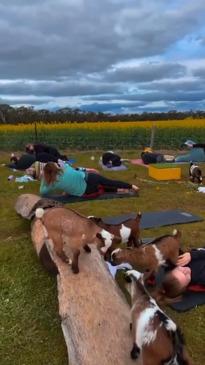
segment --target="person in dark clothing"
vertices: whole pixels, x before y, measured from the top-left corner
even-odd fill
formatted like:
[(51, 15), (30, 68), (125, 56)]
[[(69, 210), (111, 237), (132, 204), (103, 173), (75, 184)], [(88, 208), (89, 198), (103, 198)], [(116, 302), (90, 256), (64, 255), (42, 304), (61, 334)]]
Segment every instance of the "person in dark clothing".
[[(56, 148), (48, 145), (39, 143), (37, 144), (32, 144), (30, 143), (26, 145), (26, 152), (33, 155), (34, 154), (38, 155), (44, 153), (45, 153), (52, 156), (56, 157), (58, 159), (64, 160), (64, 161), (68, 160), (67, 156), (66, 155), (62, 155)], [(45, 162), (47, 161), (43, 161), (41, 162)]]
[(205, 248), (200, 248), (196, 249), (192, 249), (190, 252), (186, 252), (179, 256), (177, 263), (177, 267), (170, 271), (165, 275), (165, 278), (162, 283), (162, 286), (168, 296), (173, 298), (176, 297), (185, 291), (189, 285), (201, 285), (205, 287)]
[(143, 160), (144, 164), (149, 164), (160, 163), (165, 162), (165, 160), (164, 155), (163, 155), (159, 153), (147, 152), (146, 151), (141, 153), (141, 159)]
[(121, 164), (121, 158), (120, 156), (116, 154), (111, 151), (110, 151), (103, 153), (102, 157), (102, 161), (103, 165), (104, 165), (111, 168), (112, 167), (120, 166)]
[(46, 162), (44, 163), (51, 162), (58, 162), (58, 158), (57, 157), (52, 155), (45, 152), (40, 152), (42, 153), (32, 154), (23, 154), (22, 156), (18, 157), (12, 154), (11, 157), (10, 162), (11, 163), (6, 166), (17, 170), (25, 170), (32, 166), (35, 161), (44, 162)]
[(99, 186), (102, 186), (106, 192), (120, 192), (120, 190), (124, 191), (125, 190), (132, 190), (136, 192), (139, 190), (138, 187), (122, 181), (114, 180), (109, 179), (99, 174), (93, 173), (89, 172), (91, 173), (87, 173), (87, 177), (86, 180), (87, 186), (85, 192), (85, 194), (89, 194), (88, 195), (99, 191)]

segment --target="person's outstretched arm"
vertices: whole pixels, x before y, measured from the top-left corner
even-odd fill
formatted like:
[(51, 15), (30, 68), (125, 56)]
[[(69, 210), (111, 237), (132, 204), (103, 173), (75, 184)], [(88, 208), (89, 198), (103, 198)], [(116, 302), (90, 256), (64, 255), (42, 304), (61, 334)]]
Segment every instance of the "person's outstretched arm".
[(193, 249), (189, 252), (186, 252), (179, 256), (177, 262), (177, 266), (185, 266), (191, 262), (193, 260), (204, 259), (205, 261), (205, 248), (199, 248), (197, 249)]

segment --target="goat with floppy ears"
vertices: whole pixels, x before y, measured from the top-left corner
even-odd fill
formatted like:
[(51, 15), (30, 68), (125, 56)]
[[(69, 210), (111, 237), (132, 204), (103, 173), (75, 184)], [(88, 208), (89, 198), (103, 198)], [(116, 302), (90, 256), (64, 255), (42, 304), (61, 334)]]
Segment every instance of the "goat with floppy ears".
[(134, 270), (124, 270), (124, 274), (131, 297), (131, 328), (133, 336), (133, 346), (130, 354), (132, 359), (141, 358), (143, 365), (193, 365), (193, 364), (186, 351), (183, 336), (180, 330), (177, 326), (160, 308), (155, 301), (150, 295), (145, 287), (144, 283), (143, 274)]

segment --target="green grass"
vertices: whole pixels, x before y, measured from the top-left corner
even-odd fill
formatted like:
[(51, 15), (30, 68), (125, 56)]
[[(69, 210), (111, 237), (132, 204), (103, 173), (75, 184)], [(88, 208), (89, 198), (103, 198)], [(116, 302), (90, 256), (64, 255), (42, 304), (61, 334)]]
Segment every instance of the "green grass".
[[(17, 215), (14, 209), (15, 201), (20, 193), (38, 193), (38, 182), (24, 184), (24, 190), (17, 189), (20, 184), (8, 181), (7, 177), (11, 174), (20, 175), (4, 167), (0, 166), (0, 265), (0, 309), (1, 313), (0, 334), (0, 364), (5, 365), (65, 365), (67, 361), (67, 355), (59, 319), (56, 283), (56, 279), (48, 275), (41, 266), (31, 242), (30, 235), (30, 222)], [(148, 177), (148, 171), (144, 166), (130, 165), (128, 171), (112, 172), (102, 172), (106, 176), (134, 183), (140, 186), (140, 196), (135, 198), (74, 203), (70, 206), (83, 214), (100, 216), (117, 215), (133, 211), (148, 211), (179, 208), (183, 210), (197, 214), (205, 218), (204, 201), (204, 195), (196, 192), (195, 186), (188, 181), (188, 165), (182, 165), (182, 181), (157, 182)], [(185, 335), (188, 349), (196, 365), (203, 365), (205, 357), (204, 339), (205, 335), (205, 305), (185, 313), (181, 314), (168, 309), (169, 314), (181, 327)], [(205, 226), (203, 222), (177, 226), (182, 232), (183, 248), (204, 246), (205, 236)], [(78, 166), (98, 167), (98, 158), (101, 152), (68, 152), (69, 156), (75, 158)], [(142, 237), (151, 237), (172, 232), (174, 226), (142, 231)], [(140, 153), (135, 151), (120, 152), (123, 158), (137, 158)], [(1, 153), (0, 163), (8, 161), (9, 157), (8, 153)], [(95, 156), (95, 161), (90, 160), (90, 156)], [(203, 170), (205, 171), (205, 165), (201, 165)]]

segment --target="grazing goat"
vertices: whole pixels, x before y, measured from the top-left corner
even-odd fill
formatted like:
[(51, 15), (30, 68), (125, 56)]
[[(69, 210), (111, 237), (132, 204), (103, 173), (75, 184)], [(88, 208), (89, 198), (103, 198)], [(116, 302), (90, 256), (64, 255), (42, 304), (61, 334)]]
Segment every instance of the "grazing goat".
[(198, 184), (202, 183), (202, 172), (198, 165), (195, 164), (191, 162), (190, 164), (189, 171), (189, 176), (191, 181), (194, 182), (195, 182), (195, 179), (198, 183)]
[(129, 284), (127, 286), (131, 296), (131, 320), (130, 329), (132, 330), (133, 338), (133, 346), (130, 354), (132, 359), (136, 359), (140, 357), (143, 365), (193, 365), (185, 349), (183, 337), (180, 330), (177, 326), (160, 308), (152, 297), (148, 293), (144, 285), (143, 274), (133, 270), (128, 270), (125, 275), (126, 280)]
[(78, 258), (82, 247), (88, 254), (91, 250), (88, 244), (96, 244), (103, 256), (115, 240), (118, 244), (121, 242), (120, 238), (116, 237), (112, 234), (96, 225), (95, 223), (86, 217), (81, 215), (73, 210), (59, 207), (55, 207), (47, 210), (40, 208), (36, 208), (36, 218), (41, 220), (45, 231), (45, 240), (49, 239), (53, 243), (53, 248), (57, 255), (65, 262), (70, 262), (70, 261), (66, 253), (67, 250), (70, 250), (72, 255), (72, 262), (71, 266), (73, 273), (79, 273)]
[(163, 265), (170, 264), (175, 267), (177, 259), (179, 255), (180, 241), (181, 234), (178, 230), (174, 230), (172, 235), (165, 235), (155, 239), (150, 244), (144, 245), (139, 246), (141, 247), (129, 248), (121, 249), (119, 248), (113, 251), (111, 255), (111, 265), (117, 265), (123, 263), (128, 263), (141, 272), (149, 271), (150, 273), (157, 272), (159, 267)]
[(120, 237), (122, 243), (126, 243), (128, 247), (135, 246), (133, 247), (137, 247), (140, 245), (141, 241), (139, 240), (140, 230), (139, 226), (141, 218), (141, 214), (139, 211), (137, 215), (135, 218), (131, 218), (126, 220), (122, 223), (118, 224), (110, 224), (104, 223), (102, 219), (97, 217), (92, 216), (88, 217), (90, 219), (95, 222), (98, 226), (104, 229), (118, 237)]

